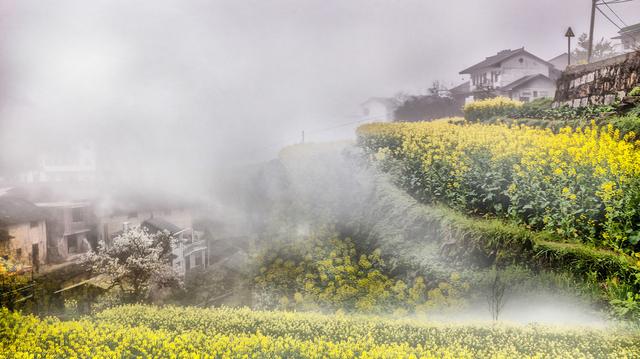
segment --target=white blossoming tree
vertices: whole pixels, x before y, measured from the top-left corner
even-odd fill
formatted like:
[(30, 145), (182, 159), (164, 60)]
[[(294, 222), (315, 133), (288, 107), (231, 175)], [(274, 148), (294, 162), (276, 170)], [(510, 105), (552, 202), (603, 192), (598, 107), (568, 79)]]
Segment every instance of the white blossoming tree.
[(171, 250), (174, 239), (167, 233), (151, 234), (141, 227), (135, 227), (127, 230), (119, 236), (108, 246), (102, 240), (99, 244), (97, 252), (91, 252), (84, 256), (83, 263), (91, 267), (93, 273), (106, 275), (111, 282), (111, 288), (119, 291), (119, 296), (126, 302), (139, 302), (148, 300), (152, 288), (163, 288), (182, 285), (179, 276), (171, 264)]

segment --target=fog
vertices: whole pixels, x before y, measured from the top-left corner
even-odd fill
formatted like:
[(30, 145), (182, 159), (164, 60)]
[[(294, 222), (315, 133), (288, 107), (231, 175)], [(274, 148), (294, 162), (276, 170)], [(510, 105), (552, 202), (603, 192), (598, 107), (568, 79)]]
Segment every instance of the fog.
[[(412, 261), (433, 272), (484, 268), (471, 266), (456, 268), (441, 252), (442, 238), (432, 238), (418, 203), (405, 193), (397, 199), (388, 194), (392, 181), (355, 159), (363, 154), (347, 142), (331, 145), (319, 156), (281, 156), (277, 169), (266, 164), (283, 148), (301, 142), (303, 130), (306, 143), (354, 139), (354, 130), (363, 120), (359, 105), (371, 96), (391, 97), (398, 93), (424, 94), (434, 80), (451, 87), (466, 80), (457, 72), (503, 49), (523, 47), (546, 60), (567, 51), (564, 32), (571, 25), (576, 35), (588, 31), (590, 0), (515, 1), (511, 0), (393, 1), (338, 0), (282, 1), (148, 1), (94, 0), (20, 1), (0, 0), (0, 188), (14, 184), (19, 173), (35, 168), (41, 155), (68, 152), (74, 144), (90, 143), (95, 149), (99, 190), (124, 189), (133, 193), (140, 190), (169, 192), (183, 199), (204, 199), (210, 206), (203, 212), (236, 233), (257, 238), (273, 233), (274, 227), (293, 228), (303, 240), (314, 221), (346, 225), (372, 247), (394, 255), (387, 260), (392, 270)], [(591, 305), (568, 293), (537, 293), (537, 297), (516, 292), (508, 298), (501, 319), (522, 323), (601, 325), (609, 323)], [(452, 321), (491, 320), (486, 302), (474, 302), (464, 310), (428, 318)], [(640, 6), (634, 2), (614, 5), (628, 25), (640, 21)], [(596, 38), (615, 36), (618, 29), (600, 15), (596, 23)], [(256, 167), (264, 172), (254, 178)]]
[[(272, 158), (282, 146), (299, 142), (303, 129), (310, 141), (350, 137), (361, 113), (358, 104), (371, 96), (391, 96), (398, 92), (421, 93), (436, 79), (449, 86), (461, 83), (459, 70), (504, 48), (524, 47), (548, 59), (565, 51), (564, 29), (571, 24), (577, 34), (587, 31), (589, 7), (586, 1), (446, 1), (125, 1), (2, 1), (0, 5), (0, 148), (3, 178), (29, 167), (39, 154), (54, 151), (84, 139), (97, 144), (98, 168), (108, 169), (117, 183), (171, 187), (178, 191), (205, 191), (217, 173), (233, 171), (235, 167)], [(628, 23), (640, 20), (640, 7), (633, 3), (615, 5)], [(596, 28), (596, 37), (612, 37), (618, 30), (600, 15)]]

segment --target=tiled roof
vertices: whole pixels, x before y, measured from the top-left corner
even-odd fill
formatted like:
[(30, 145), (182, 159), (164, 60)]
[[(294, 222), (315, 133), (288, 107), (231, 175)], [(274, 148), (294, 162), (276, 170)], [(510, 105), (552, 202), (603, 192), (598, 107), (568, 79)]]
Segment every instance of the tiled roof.
[(467, 81), (457, 86), (450, 89), (451, 94), (455, 95), (460, 94), (466, 94), (470, 92), (470, 81)]
[(0, 196), (0, 225), (6, 225), (26, 223), (33, 221), (45, 220), (45, 214), (41, 209), (31, 202), (19, 198), (7, 196)]
[(547, 65), (552, 66), (553, 65), (542, 59), (534, 55), (527, 51), (523, 47), (518, 49), (514, 50), (509, 49), (500, 51), (495, 55), (488, 57), (484, 60), (464, 70), (460, 71), (460, 74), (467, 74), (471, 73), (476, 70), (497, 65), (502, 62), (514, 56), (521, 54), (525, 54), (530, 56)]
[(553, 81), (552, 80), (548, 78), (548, 77), (542, 74), (535, 74), (533, 75), (528, 75), (520, 78), (514, 81), (509, 84), (502, 87), (501, 90), (504, 90), (509, 91), (517, 88), (524, 85), (529, 82), (535, 79), (540, 78), (545, 79), (549, 81)]

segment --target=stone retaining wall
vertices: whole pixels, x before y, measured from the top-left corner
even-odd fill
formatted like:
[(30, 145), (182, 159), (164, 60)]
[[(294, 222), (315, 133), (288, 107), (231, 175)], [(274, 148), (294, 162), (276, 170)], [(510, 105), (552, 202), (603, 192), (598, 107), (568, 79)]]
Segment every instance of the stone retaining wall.
[(573, 107), (581, 107), (593, 105), (608, 105), (624, 98), (631, 89), (640, 84), (640, 50), (590, 64), (571, 66), (566, 69), (558, 80), (554, 106), (567, 105)]

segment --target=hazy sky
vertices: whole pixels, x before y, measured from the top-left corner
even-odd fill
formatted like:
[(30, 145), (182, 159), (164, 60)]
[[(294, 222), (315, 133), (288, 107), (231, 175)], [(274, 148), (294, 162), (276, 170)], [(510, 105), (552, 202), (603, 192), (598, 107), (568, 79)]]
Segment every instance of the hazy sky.
[[(274, 154), (280, 144), (296, 142), (302, 129), (311, 130), (355, 120), (359, 104), (369, 96), (390, 96), (399, 91), (413, 93), (424, 91), (433, 80), (456, 85), (460, 82), (459, 71), (503, 49), (523, 46), (545, 60), (566, 51), (564, 32), (570, 24), (576, 33), (587, 32), (591, 0), (485, 0), (357, 1), (353, 0), (283, 1), (131, 1), (106, 0), (56, 1), (0, 0), (0, 144), (4, 162), (38, 151), (48, 151), (75, 138), (91, 137), (107, 154), (136, 176), (156, 178), (161, 170), (190, 173), (225, 165), (258, 153), (257, 159)], [(627, 24), (640, 23), (640, 0), (612, 6)], [(596, 24), (596, 37), (613, 37), (618, 30), (598, 13)]]

